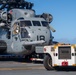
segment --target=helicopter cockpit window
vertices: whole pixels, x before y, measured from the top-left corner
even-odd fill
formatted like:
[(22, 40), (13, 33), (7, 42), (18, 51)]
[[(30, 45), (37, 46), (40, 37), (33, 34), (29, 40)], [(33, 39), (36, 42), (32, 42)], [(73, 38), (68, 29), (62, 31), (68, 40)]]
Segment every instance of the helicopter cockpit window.
[(21, 38), (29, 38), (30, 37), (28, 32), (25, 28), (21, 28)]
[(41, 26), (40, 22), (38, 21), (32, 21), (34, 26)]
[(31, 21), (20, 21), (20, 25), (21, 27), (32, 26)]
[(48, 22), (44, 21), (41, 21), (42, 25), (42, 26), (47, 27), (48, 26)]

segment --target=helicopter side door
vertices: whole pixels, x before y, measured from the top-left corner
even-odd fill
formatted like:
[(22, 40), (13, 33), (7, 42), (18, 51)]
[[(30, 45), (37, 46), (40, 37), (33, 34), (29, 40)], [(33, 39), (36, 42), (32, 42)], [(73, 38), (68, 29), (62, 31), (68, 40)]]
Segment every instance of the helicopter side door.
[(20, 36), (20, 26), (18, 22), (15, 22), (13, 26), (12, 37), (12, 42), (13, 40), (12, 45), (13, 52), (16, 52), (14, 53), (19, 52), (21, 51), (21, 49)]

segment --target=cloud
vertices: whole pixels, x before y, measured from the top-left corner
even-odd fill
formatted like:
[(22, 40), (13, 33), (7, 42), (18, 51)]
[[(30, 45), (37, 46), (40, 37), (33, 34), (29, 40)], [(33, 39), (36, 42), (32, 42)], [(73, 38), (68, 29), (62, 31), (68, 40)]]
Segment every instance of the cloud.
[(72, 39), (62, 38), (58, 39), (55, 39), (53, 40), (61, 43), (65, 43), (76, 44), (76, 38)]
[(61, 43), (70, 43), (70, 40), (65, 38), (60, 38), (62, 39), (54, 39), (54, 41), (57, 41)]

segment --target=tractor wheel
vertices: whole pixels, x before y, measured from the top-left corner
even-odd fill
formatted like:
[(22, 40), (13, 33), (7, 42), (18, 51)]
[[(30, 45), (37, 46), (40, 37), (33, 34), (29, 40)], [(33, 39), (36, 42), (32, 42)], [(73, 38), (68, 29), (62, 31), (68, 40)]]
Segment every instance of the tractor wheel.
[(53, 70), (52, 64), (52, 60), (50, 56), (49, 55), (45, 55), (44, 58), (44, 63), (43, 61), (44, 67), (48, 70)]

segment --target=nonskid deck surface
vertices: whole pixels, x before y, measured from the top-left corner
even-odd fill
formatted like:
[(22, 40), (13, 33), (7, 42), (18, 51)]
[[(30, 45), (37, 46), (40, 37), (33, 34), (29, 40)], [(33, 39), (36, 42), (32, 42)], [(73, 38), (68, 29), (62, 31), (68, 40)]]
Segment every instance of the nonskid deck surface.
[(30, 63), (32, 62), (28, 63), (24, 62), (10, 61), (0, 61), (0, 70), (25, 70), (38, 69), (45, 69), (43, 65), (44, 64), (40, 64)]

